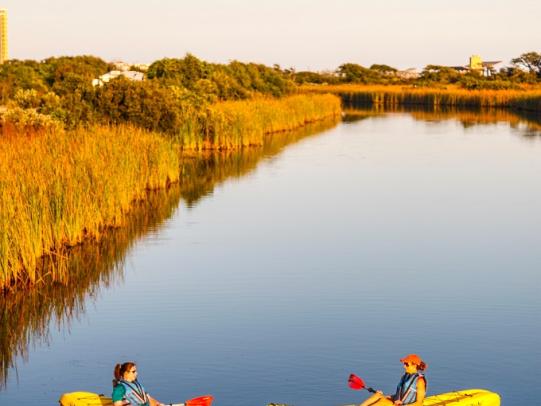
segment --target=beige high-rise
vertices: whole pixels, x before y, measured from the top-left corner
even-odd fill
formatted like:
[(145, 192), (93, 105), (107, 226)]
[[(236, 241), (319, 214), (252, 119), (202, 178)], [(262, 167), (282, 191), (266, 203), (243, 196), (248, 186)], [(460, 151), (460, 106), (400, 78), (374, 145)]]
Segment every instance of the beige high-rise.
[(7, 14), (7, 10), (3, 9), (0, 9), (0, 64), (1, 64), (8, 60), (9, 56), (8, 51), (8, 27)]

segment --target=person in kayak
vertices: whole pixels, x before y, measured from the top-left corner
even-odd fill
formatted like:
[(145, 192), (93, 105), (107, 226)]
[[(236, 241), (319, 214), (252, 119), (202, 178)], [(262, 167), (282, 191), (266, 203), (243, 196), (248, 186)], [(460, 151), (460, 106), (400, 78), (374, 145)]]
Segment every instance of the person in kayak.
[(401, 378), (394, 395), (386, 396), (380, 391), (376, 393), (363, 402), (360, 406), (369, 406), (373, 405), (382, 406), (403, 405), (422, 406), (426, 393), (427, 382), (425, 376), (421, 373), (426, 369), (427, 365), (417, 354), (410, 354), (400, 360), (404, 364), (405, 373)]
[(112, 399), (114, 406), (125, 406), (129, 405), (134, 406), (163, 406), (163, 404), (150, 396), (138, 381), (137, 376), (137, 365), (133, 362), (124, 362), (126, 363), (116, 365), (114, 371)]

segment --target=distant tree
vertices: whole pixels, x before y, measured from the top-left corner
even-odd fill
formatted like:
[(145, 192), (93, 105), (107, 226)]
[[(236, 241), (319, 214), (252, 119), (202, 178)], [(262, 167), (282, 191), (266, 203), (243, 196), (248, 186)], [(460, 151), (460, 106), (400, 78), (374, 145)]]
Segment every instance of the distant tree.
[(91, 80), (111, 70), (112, 66), (98, 57), (83, 55), (84, 56), (62, 57), (54, 57), (46, 59), (42, 62), (42, 69), (44, 72), (46, 80), (51, 87), (60, 82), (64, 81), (68, 77), (72, 78), (79, 78), (85, 81), (91, 82)]
[(45, 81), (40, 62), (32, 61), (10, 60), (0, 66), (0, 100), (4, 103), (9, 99), (13, 98), (19, 89), (28, 90), (35, 90), (40, 93), (47, 91), (47, 85)]
[(327, 77), (319, 73), (315, 72), (306, 71), (302, 71), (294, 74), (294, 78), (295, 82), (300, 84), (307, 83), (319, 84), (328, 83)]
[(196, 57), (188, 53), (183, 59), (165, 58), (157, 61), (151, 64), (147, 72), (148, 79), (157, 79), (165, 84), (178, 86), (182, 86), (188, 89), (193, 89), (197, 81), (201, 79), (208, 79), (212, 71), (212, 65), (206, 62), (200, 60)]
[(520, 55), (519, 57), (512, 59), (512, 63), (516, 66), (526, 69), (529, 73), (534, 73), (539, 76), (541, 76), (541, 54), (534, 52), (528, 52)]
[(361, 66), (357, 64), (351, 63), (344, 63), (338, 67), (337, 72), (338, 76), (345, 82), (354, 82), (359, 80), (363, 77), (365, 69)]
[(450, 67), (438, 65), (427, 65), (422, 72), (419, 79), (423, 81), (442, 83), (456, 83), (460, 79), (461, 75), (457, 70)]
[(374, 64), (370, 66), (370, 69), (381, 73), (387, 75), (392, 74), (397, 72), (397, 69), (387, 65), (383, 64)]
[(212, 82), (215, 84), (216, 94), (220, 100), (235, 100), (244, 99), (248, 98), (250, 93), (242, 86), (236, 78), (227, 71), (227, 67), (221, 67), (214, 71), (211, 77)]
[(370, 73), (369, 69), (357, 64), (351, 63), (346, 63), (339, 66), (337, 70), (338, 75), (344, 82), (349, 83), (365, 83), (369, 82)]
[(503, 67), (496, 75), (493, 75), (493, 77), (503, 80), (508, 80), (515, 83), (535, 83), (537, 79), (535, 73), (528, 72), (523, 69), (516, 66)]

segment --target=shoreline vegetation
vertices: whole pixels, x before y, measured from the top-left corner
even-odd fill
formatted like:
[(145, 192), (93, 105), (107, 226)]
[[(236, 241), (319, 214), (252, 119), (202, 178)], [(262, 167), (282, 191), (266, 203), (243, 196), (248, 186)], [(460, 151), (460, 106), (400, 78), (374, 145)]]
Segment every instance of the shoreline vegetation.
[[(39, 283), (39, 276), (36, 272), (42, 258), (67, 255), (70, 248), (88, 239), (99, 240), (101, 233), (108, 227), (121, 227), (134, 202), (145, 198), (147, 190), (164, 188), (179, 181), (181, 155), (204, 150), (232, 150), (252, 146), (262, 146), (265, 137), (278, 132), (290, 131), (314, 122), (329, 119), (337, 121), (341, 111), (339, 98), (331, 95), (295, 95), (277, 99), (256, 98), (251, 100), (221, 102), (208, 106), (203, 127), (197, 128), (197, 122), (188, 123), (190, 128), (198, 130), (172, 137), (141, 129), (131, 125), (99, 126), (66, 130), (53, 126), (38, 130), (27, 124), (18, 134), (17, 127), (4, 126), (4, 133), (0, 140), (0, 286), (6, 291)], [(53, 282), (62, 282), (62, 272), (57, 271), (58, 280)]]
[(377, 85), (343, 84), (341, 85), (303, 85), (300, 89), (310, 93), (329, 93), (339, 95), (346, 106), (359, 105), (371, 105), (388, 107), (409, 106), (446, 107), (479, 108), (508, 108), (536, 112), (541, 112), (541, 89), (517, 90), (493, 90), (489, 89), (471, 90), (450, 86), (444, 88), (426, 87), (420, 87), (413, 85)]
[(114, 65), (93, 56), (56, 57), (38, 61), (10, 60), (0, 66), (0, 290), (3, 294), (39, 284), (36, 268), (41, 258), (67, 256), (70, 248), (88, 239), (98, 239), (107, 227), (120, 227), (133, 202), (144, 198), (146, 190), (164, 188), (179, 181), (182, 158), (204, 150), (231, 150), (262, 146), (269, 135), (296, 129), (311, 123), (328, 119), (337, 121), (341, 113), (341, 97), (345, 106), (366, 104), (387, 107), (409, 105), (467, 107), (505, 107), (541, 112), (541, 54), (530, 52), (512, 60), (513, 66), (485, 77), (477, 72), (459, 73), (448, 67), (428, 65), (417, 79), (401, 79), (397, 70), (386, 65), (374, 65), (369, 68), (347, 62), (331, 73), (304, 72), (236, 61), (225, 64), (208, 63), (188, 54), (181, 59), (164, 58), (139, 71), (143, 80), (135, 81), (122, 76), (94, 86), (95, 79), (115, 69)]
[(296, 72), (294, 76), (296, 82), (304, 92), (321, 92), (339, 94), (346, 105), (379, 105), (388, 107), (407, 106), (485, 108), (509, 108), (540, 113), (541, 109), (541, 52), (526, 52), (511, 60), (509, 64), (496, 71), (495, 65), (501, 62), (488, 62), (484, 64), (479, 56), (472, 56), (467, 66), (454, 66), (428, 65), (421, 71), (414, 69), (402, 71), (388, 65), (376, 64), (366, 67), (353, 63), (344, 63), (333, 72)]
[(16, 370), (17, 359), (27, 359), (30, 346), (46, 343), (52, 328), (52, 321), (69, 329), (71, 322), (85, 313), (88, 304), (97, 301), (102, 291), (122, 281), (126, 259), (131, 248), (150, 232), (156, 232), (172, 217), (181, 201), (191, 207), (214, 190), (219, 185), (228, 179), (241, 177), (255, 169), (263, 158), (276, 156), (288, 146), (333, 127), (337, 121), (323, 120), (296, 130), (268, 135), (260, 148), (242, 148), (230, 150), (185, 151), (182, 156), (179, 182), (170, 184), (168, 188), (146, 191), (142, 199), (133, 203), (128, 213), (122, 219), (122, 227), (104, 229), (99, 240), (93, 239), (69, 249), (69, 254), (43, 257), (40, 261), (36, 277), (44, 280), (37, 285), (37, 289), (13, 289), (5, 299), (5, 311), (0, 313), (0, 324), (8, 334), (0, 334), (0, 391), (6, 387), (9, 370)]

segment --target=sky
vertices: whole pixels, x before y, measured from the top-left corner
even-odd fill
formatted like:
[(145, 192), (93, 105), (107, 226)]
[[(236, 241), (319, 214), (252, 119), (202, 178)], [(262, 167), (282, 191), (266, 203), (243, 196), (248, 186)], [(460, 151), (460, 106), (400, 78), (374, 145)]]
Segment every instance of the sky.
[(12, 59), (41, 59), (51, 56), (92, 54), (109, 61), (122, 60), (131, 63), (148, 63), (164, 57), (183, 57), (187, 52), (209, 62), (227, 63), (232, 60), (261, 63), (299, 70), (332, 70), (347, 62), (369, 66), (375, 63), (386, 64), (401, 69), (413, 67), (422, 68), (428, 64), (465, 65), (470, 55), (477, 54), (485, 60), (501, 60), (507, 65), (512, 58), (529, 51), (541, 52), (541, 0), (455, 0), (451, 2), (438, 0), (382, 0), (376, 1), (354, 0), (145, 0), (0, 0), (0, 8), (8, 9), (9, 27), (9, 52)]

